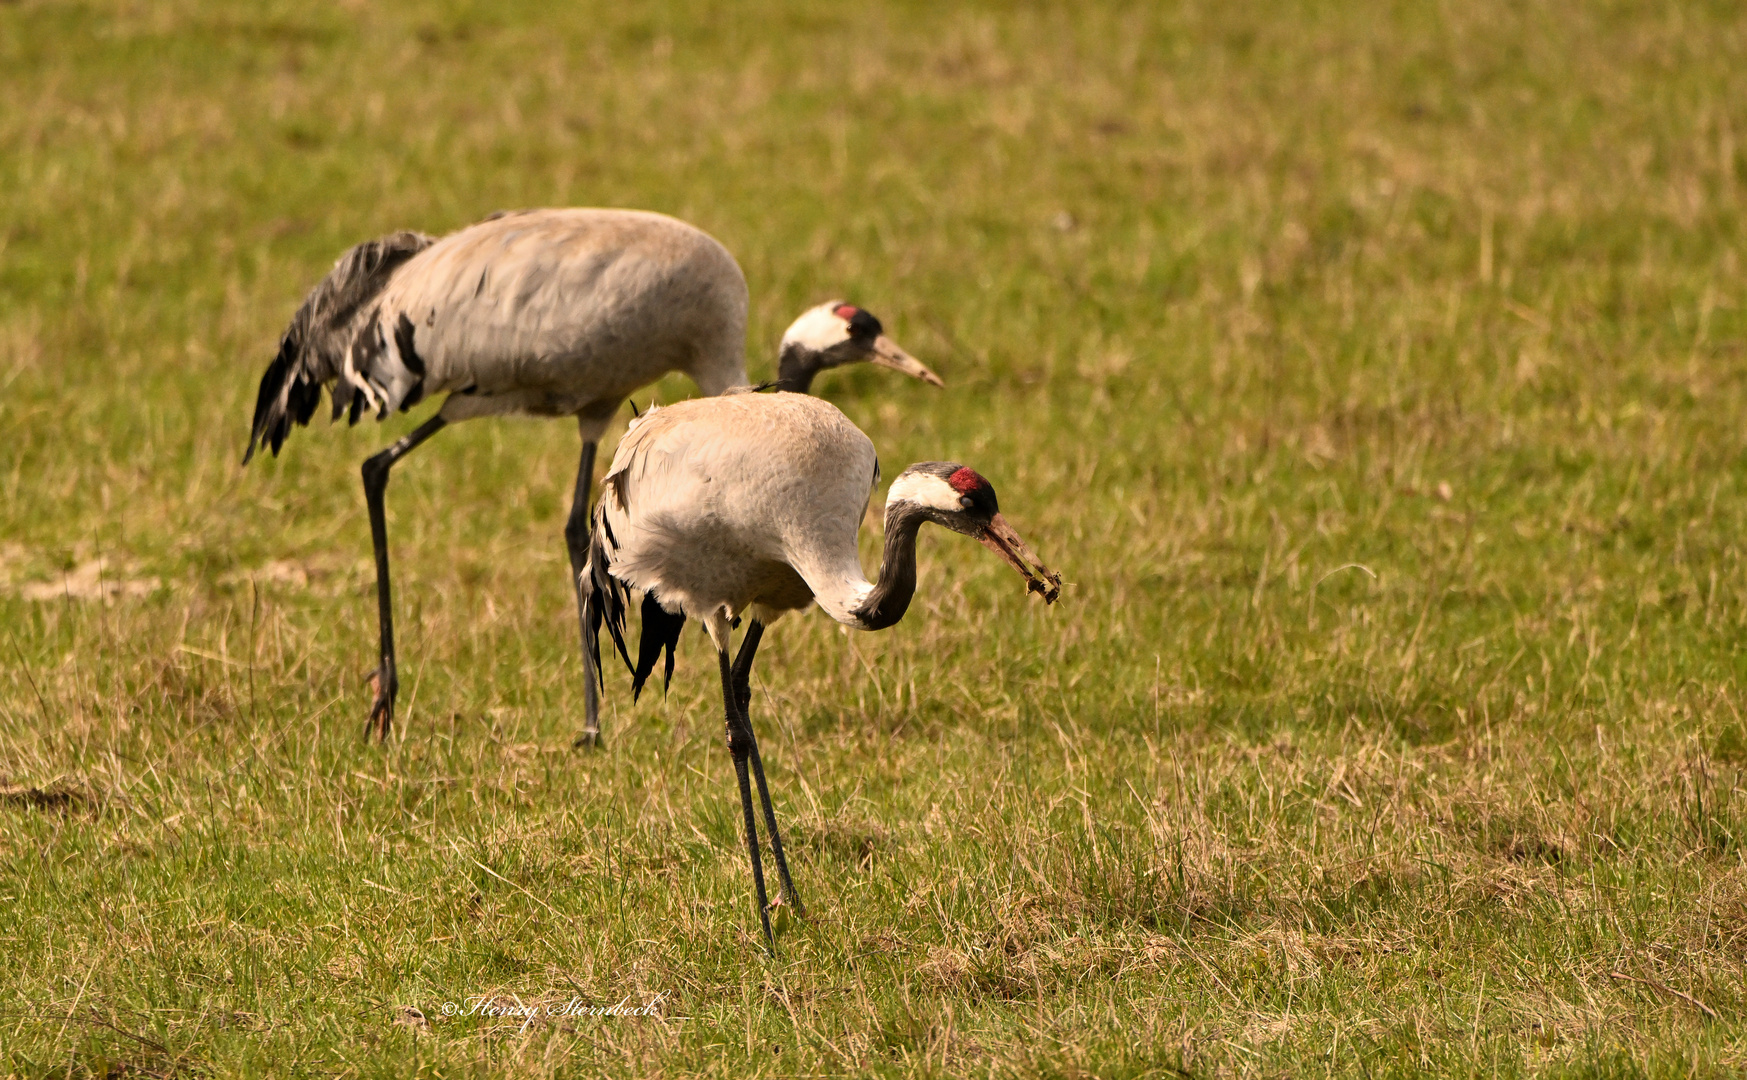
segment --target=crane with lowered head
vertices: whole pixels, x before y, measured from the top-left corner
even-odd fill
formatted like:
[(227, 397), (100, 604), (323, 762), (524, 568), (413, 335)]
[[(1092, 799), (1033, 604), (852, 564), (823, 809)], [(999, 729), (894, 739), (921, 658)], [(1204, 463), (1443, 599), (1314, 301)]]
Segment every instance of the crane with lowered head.
[[(766, 627), (788, 612), (817, 605), (839, 623), (861, 630), (882, 630), (903, 619), (917, 587), (916, 540), (922, 524), (932, 523), (979, 540), (1024, 577), (1028, 589), (1053, 604), (1062, 579), (1038, 560), (1000, 513), (993, 485), (976, 471), (956, 462), (913, 463), (891, 483), (885, 506), (884, 551), (876, 580), (869, 582), (860, 565), (856, 539), (879, 470), (871, 441), (831, 404), (803, 394), (738, 393), (683, 402), (650, 411), (634, 421), (619, 443), (595, 509), (589, 552), (578, 586), (584, 605), (585, 650), (598, 659), (599, 629), (604, 622), (619, 654), (632, 671), (634, 696), (666, 652), (665, 676), (671, 677), (675, 644), (687, 619), (701, 621), (717, 653), (729, 750), (737, 775), (757, 902), (766, 942), (774, 948), (747, 766), (755, 778), (781, 891), (778, 900), (804, 912), (790, 875), (749, 715), (751, 667)], [(626, 616), (632, 592), (642, 592), (639, 655), (633, 663), (626, 642)], [(737, 654), (730, 660), (731, 630), (742, 619), (749, 620)]]

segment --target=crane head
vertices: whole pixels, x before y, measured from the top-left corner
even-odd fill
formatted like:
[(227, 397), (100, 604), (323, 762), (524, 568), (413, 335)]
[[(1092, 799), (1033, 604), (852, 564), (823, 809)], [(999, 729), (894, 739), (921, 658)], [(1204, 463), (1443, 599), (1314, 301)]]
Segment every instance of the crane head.
[(1000, 515), (996, 493), (988, 480), (971, 468), (955, 462), (924, 462), (911, 465), (891, 484), (886, 505), (888, 535), (903, 518), (921, 518), (976, 539), (1000, 557), (1026, 579), (1028, 592), (1039, 593), (1047, 603), (1053, 603), (1061, 593), (1061, 576), (1040, 561), (1013, 527)]
[(837, 299), (810, 309), (799, 317), (783, 335), (779, 365), (779, 387), (805, 393), (817, 371), (856, 362), (868, 362), (907, 374), (938, 387), (945, 385), (936, 374), (886, 336), (879, 320), (866, 310)]

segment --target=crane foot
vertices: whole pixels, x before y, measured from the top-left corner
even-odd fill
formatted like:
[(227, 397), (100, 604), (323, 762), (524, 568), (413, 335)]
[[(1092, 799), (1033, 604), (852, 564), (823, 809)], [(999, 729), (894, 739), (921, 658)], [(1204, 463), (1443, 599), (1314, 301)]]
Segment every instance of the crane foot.
[(374, 698), (365, 730), (366, 740), (378, 732), (383, 743), (388, 740), (392, 725), (395, 690), (393, 676), (387, 674), (385, 667), (369, 674), (366, 680), (374, 690)]
[(774, 932), (779, 935), (790, 929), (794, 920), (805, 917), (805, 912), (796, 901), (785, 901), (784, 897), (780, 896), (768, 904), (767, 910)]

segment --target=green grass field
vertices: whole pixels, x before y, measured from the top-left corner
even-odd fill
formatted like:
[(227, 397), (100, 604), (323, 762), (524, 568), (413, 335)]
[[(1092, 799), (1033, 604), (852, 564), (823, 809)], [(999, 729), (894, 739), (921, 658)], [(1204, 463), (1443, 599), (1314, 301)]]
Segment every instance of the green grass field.
[[(0, 1072), (23, 1077), (413, 1075), (1690, 1076), (1747, 1070), (1747, 725), (1737, 643), (1747, 622), (1747, 228), (1747, 15), (1733, 3), (1001, 5), (361, 3), (0, 2)], [(761, 955), (712, 657), (688, 632), (671, 692), (631, 705), (627, 676), (609, 671), (605, 753), (573, 751), (584, 696), (561, 532), (578, 445), (568, 423), (486, 420), (451, 429), (396, 470), (389, 495), (402, 659), (400, 739), (364, 743), (376, 615), (358, 463), (424, 417), (296, 432), (282, 457), (239, 468), (257, 381), (299, 299), (350, 243), (401, 227), (443, 233), (504, 207), (644, 206), (695, 221), (737, 253), (752, 287), (751, 374), (769, 376), (780, 331), (807, 304), (850, 296), (949, 382), (944, 392), (869, 369), (826, 374), (818, 386), (875, 440), (888, 478), (914, 459), (961, 459), (993, 479), (1008, 517), (1071, 584), (1052, 610), (971, 541), (927, 533), (918, 602), (896, 629), (856, 636), (815, 611), (767, 636), (752, 707), (810, 918)], [(477, 1001), (534, 1007), (655, 1003), (654, 1016), (444, 1016)], [(676, 377), (640, 397), (693, 392)]]

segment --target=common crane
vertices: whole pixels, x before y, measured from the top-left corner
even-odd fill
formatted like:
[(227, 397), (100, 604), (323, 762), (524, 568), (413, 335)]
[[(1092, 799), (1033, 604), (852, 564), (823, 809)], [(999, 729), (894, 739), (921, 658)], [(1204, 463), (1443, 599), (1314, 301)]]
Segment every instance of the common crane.
[[(599, 628), (604, 621), (618, 652), (633, 673), (633, 694), (639, 693), (665, 650), (665, 676), (671, 678), (674, 647), (687, 618), (702, 622), (718, 654), (729, 751), (736, 770), (757, 900), (766, 941), (774, 949), (747, 766), (755, 779), (784, 902), (802, 911), (786, 862), (749, 714), (751, 667), (765, 628), (787, 612), (817, 605), (841, 624), (864, 630), (889, 628), (905, 615), (917, 586), (916, 538), (927, 521), (977, 539), (1019, 572), (1031, 590), (1053, 604), (1062, 579), (1037, 560), (999, 511), (993, 486), (975, 470), (954, 462), (926, 462), (910, 465), (891, 485), (885, 508), (884, 552), (876, 581), (865, 578), (855, 542), (878, 471), (873, 443), (833, 405), (803, 394), (738, 393), (688, 401), (650, 411), (631, 423), (604, 478), (579, 591), (583, 598), (585, 647), (599, 673)], [(638, 659), (632, 662), (625, 640), (626, 612), (633, 590), (643, 593)], [(749, 621), (737, 654), (730, 660), (731, 630), (742, 617)]]

